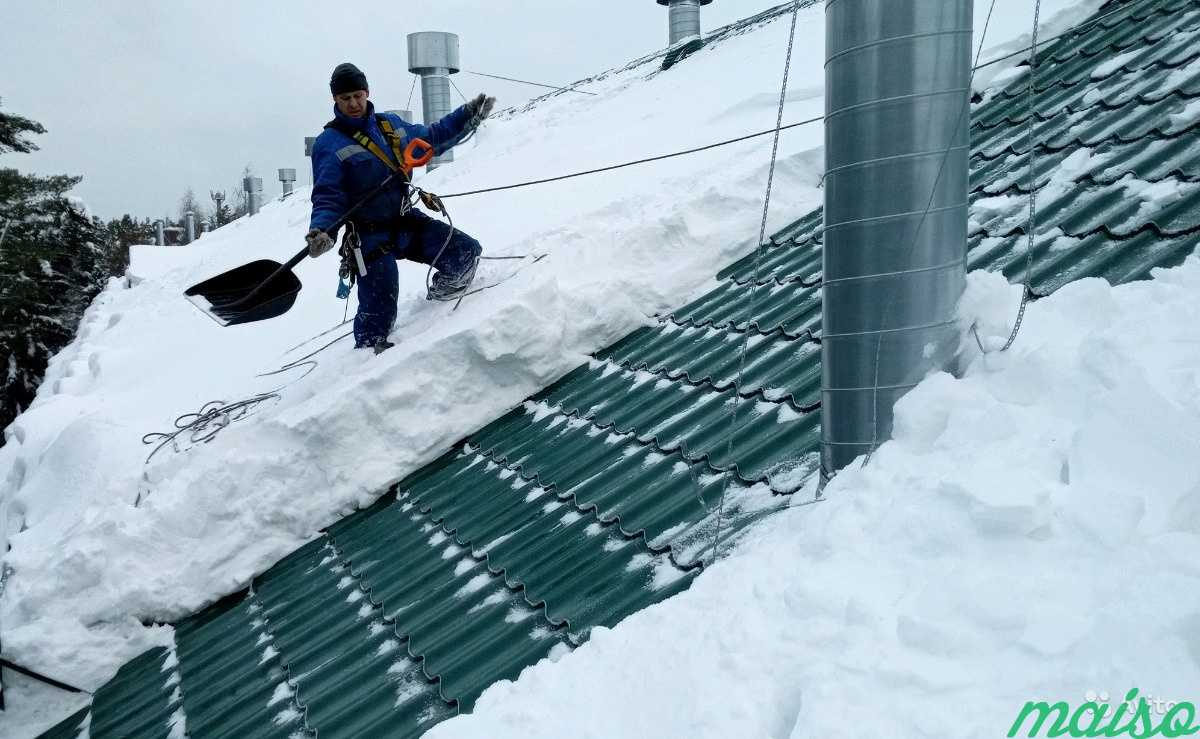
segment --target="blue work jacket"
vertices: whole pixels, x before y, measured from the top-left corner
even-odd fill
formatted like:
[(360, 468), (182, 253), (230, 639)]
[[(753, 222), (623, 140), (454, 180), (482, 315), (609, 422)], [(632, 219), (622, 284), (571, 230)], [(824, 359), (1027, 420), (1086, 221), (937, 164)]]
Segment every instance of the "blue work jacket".
[[(312, 151), (313, 180), (311, 228), (327, 230), (351, 207), (360, 201), (391, 174), (391, 170), (375, 155), (345, 134), (333, 128), (326, 128), (314, 143)], [(461, 141), (471, 116), (464, 105), (430, 126), (410, 123), (391, 113), (378, 114), (388, 119), (400, 138), (402, 148), (415, 138), (422, 138), (440, 155)], [(356, 212), (353, 219), (359, 223), (384, 223), (398, 218), (408, 195), (408, 186), (399, 176), (391, 185)], [(368, 103), (366, 116), (359, 118), (351, 118), (342, 114), (335, 106), (335, 118), (343, 124), (362, 131), (388, 155), (393, 154), (389, 143), (379, 128), (373, 103)], [(375, 241), (364, 236), (362, 242)], [(330, 235), (336, 238), (336, 230)]]

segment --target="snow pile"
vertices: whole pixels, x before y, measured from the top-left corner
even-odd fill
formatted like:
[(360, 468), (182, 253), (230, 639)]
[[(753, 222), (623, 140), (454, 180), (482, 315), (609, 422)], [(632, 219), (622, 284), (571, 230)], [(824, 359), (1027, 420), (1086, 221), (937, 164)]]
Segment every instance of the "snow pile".
[[(612, 630), (596, 629), (589, 643), (556, 663), (544, 662), (485, 692), (474, 713), (442, 724), (427, 735), (434, 738), (673, 736), (704, 737), (993, 737), (1006, 735), (1027, 699), (1082, 705), (1088, 692), (1122, 697), (1135, 686), (1147, 699), (1192, 700), (1200, 678), (1200, 373), (1200, 257), (1157, 275), (1155, 280), (1114, 288), (1097, 279), (1075, 283), (1030, 307), (1021, 336), (1010, 353), (974, 356), (963, 378), (932, 375), (898, 406), (896, 434), (866, 469), (849, 468), (825, 489), (825, 503), (790, 510), (765, 522), (732, 556), (706, 572), (688, 592), (629, 618)], [(1004, 344), (1021, 291), (994, 274), (974, 273), (962, 305), (964, 327), (976, 321), (989, 352)]]
[[(114, 280), (86, 313), (78, 339), (52, 361), (37, 401), (10, 427), (0, 456), (0, 539), (12, 542), (4, 561), (15, 570), (0, 605), (5, 656), (91, 689), (103, 682), (121, 663), (151, 645), (171, 643), (171, 629), (142, 624), (176, 618), (238, 588), (342, 515), (584, 361), (588, 354), (712, 286), (714, 272), (754, 247), (771, 140), (764, 137), (706, 153), (549, 185), (447, 201), (457, 225), (480, 239), (489, 255), (524, 258), (489, 263), (480, 280), (498, 286), (467, 300), (459, 310), (423, 301), (425, 269), (402, 265), (397, 347), (378, 357), (336, 342), (307, 362), (295, 364), (342, 333), (320, 334), (342, 321), (345, 306), (335, 299), (335, 257), (306, 261), (296, 270), (305, 287), (290, 313), (266, 323), (221, 329), (180, 297), (186, 287), (249, 260), (287, 257), (301, 246), (309, 215), (306, 189), (180, 249), (138, 247), (127, 280)], [(789, 21), (786, 15), (698, 52), (665, 74), (651, 64), (604, 75), (586, 84), (594, 96), (563, 94), (489, 123), (453, 163), (421, 178), (423, 187), (446, 194), (546, 177), (689, 148), (773, 127)], [(770, 229), (775, 230), (819, 205), (823, 129), (815, 124), (783, 134)], [(823, 114), (824, 7), (802, 10), (784, 124)], [(181, 434), (147, 458), (164, 437), (141, 441), (148, 432), (174, 433), (176, 416), (199, 411), (211, 400), (234, 401), (261, 396), (264, 400), (209, 427), (218, 434)], [(1086, 17), (1100, 0), (1046, 0), (1049, 34)], [(995, 19), (988, 39), (1000, 43), (1028, 30), (1029, 13), (1015, 6)], [(1028, 42), (1018, 39), (983, 56), (989, 60)], [(1020, 61), (988, 67), (995, 74)]]
[[(12, 548), (5, 559), (14, 570), (0, 606), (5, 657), (92, 689), (145, 647), (170, 641), (170, 630), (141, 624), (174, 619), (237, 589), (329, 524), (586, 360), (588, 354), (712, 286), (715, 270), (750, 251), (756, 240), (772, 139), (765, 137), (708, 153), (534, 188), (446, 200), (457, 225), (480, 239), (488, 255), (526, 258), (485, 263), (480, 284), (513, 278), (464, 302), (460, 309), (424, 301), (424, 267), (402, 264), (397, 347), (378, 357), (340, 341), (306, 362), (275, 374), (345, 332), (317, 335), (342, 321), (345, 307), (336, 297), (336, 256), (304, 261), (296, 271), (304, 286), (296, 306), (282, 318), (223, 329), (182, 298), (184, 288), (249, 260), (287, 257), (302, 246), (310, 209), (305, 190), (180, 249), (136, 247), (128, 280), (115, 280), (89, 308), (76, 341), (54, 359), (36, 403), (7, 430), (8, 445), (0, 450), (0, 499)], [(773, 127), (789, 22), (784, 17), (703, 50), (664, 74), (652, 63), (589, 82), (590, 95), (557, 95), (525, 112), (492, 120), (452, 164), (422, 177), (421, 185), (444, 194), (550, 176), (692, 147)], [(819, 205), (822, 128), (815, 125), (788, 132), (781, 141), (775, 212), (769, 227), (777, 229)], [(810, 40), (798, 46), (792, 99), (784, 123), (821, 115), (822, 9), (804, 11)], [(236, 401), (271, 394), (239, 415), (217, 419), (204, 433), (179, 435), (147, 459), (163, 437), (141, 443), (145, 433), (175, 431), (174, 420), (215, 400)]]

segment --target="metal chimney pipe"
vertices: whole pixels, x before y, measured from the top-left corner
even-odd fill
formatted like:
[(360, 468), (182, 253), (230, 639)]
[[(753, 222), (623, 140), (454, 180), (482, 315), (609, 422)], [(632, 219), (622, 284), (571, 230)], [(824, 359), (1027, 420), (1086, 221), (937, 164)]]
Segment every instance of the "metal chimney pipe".
[[(460, 71), (459, 39), (456, 34), (443, 32), (419, 32), (408, 35), (409, 71), (421, 77), (424, 125), (432, 125), (453, 110), (449, 76)], [(454, 161), (452, 151), (435, 158), (428, 167), (430, 171), (440, 164)]]
[(701, 7), (710, 4), (714, 0), (657, 0), (659, 5), (669, 6), (669, 45), (673, 46), (682, 41), (699, 38), (702, 32), (701, 23)]
[(193, 211), (187, 211), (185, 218), (185, 244), (191, 244), (195, 239), (196, 234), (195, 227), (195, 215)]
[(304, 137), (305, 147), (305, 157), (311, 158), (312, 154), (313, 147), (315, 143), (317, 137)]
[(892, 435), (894, 403), (931, 371), (949, 367), (959, 345), (954, 311), (965, 285), (969, 142), (969, 109), (973, 0), (827, 0), (825, 231), (823, 248), (822, 419), (822, 469), (829, 476)]
[(257, 215), (261, 207), (262, 195), (262, 179), (258, 177), (245, 177), (243, 183), (245, 192), (247, 193), (247, 202), (250, 216)]
[(278, 176), (281, 183), (282, 191), (281, 199), (285, 199), (293, 193), (294, 189), (294, 184), (297, 177), (295, 169), (284, 169), (282, 168), (278, 170)]
[(164, 223), (161, 219), (154, 222), (155, 232), (155, 242), (157, 246), (165, 246), (165, 236)]

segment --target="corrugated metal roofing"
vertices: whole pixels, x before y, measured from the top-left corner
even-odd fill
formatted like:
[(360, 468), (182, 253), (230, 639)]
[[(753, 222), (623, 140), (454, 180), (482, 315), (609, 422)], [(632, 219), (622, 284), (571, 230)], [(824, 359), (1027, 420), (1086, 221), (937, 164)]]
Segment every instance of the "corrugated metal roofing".
[[(431, 725), (471, 706), (485, 688), (552, 653), (577, 646), (594, 626), (611, 626), (631, 613), (687, 588), (709, 555), (724, 470), (733, 473), (722, 525), (730, 535), (787, 503), (798, 476), (775, 477), (780, 464), (811, 476), (817, 469), (821, 218), (818, 210), (775, 235), (763, 255), (753, 315), (744, 320), (754, 255), (721, 271), (719, 288), (596, 354), (593, 360), (483, 430), (254, 580), (253, 587), (177, 624), (175, 650), (152, 650), (129, 664), (83, 710), (43, 736), (72, 737), (87, 723), (92, 737), (162, 737), (417, 736)], [(1100, 276), (1114, 283), (1147, 277), (1152, 267), (1178, 265), (1200, 242), (1200, 116), (1185, 114), (1200, 99), (1200, 0), (1131, 0), (1107, 3), (1100, 13), (1118, 12), (1056, 41), (1041, 54), (1035, 131), (1041, 204), (1032, 288), (1043, 296), (1072, 280)], [(1027, 134), (1024, 82), (1018, 80), (974, 110), (970, 265), (1023, 276)], [(742, 394), (735, 389), (740, 346), (750, 334)], [(742, 424), (731, 446), (728, 408), (737, 402)], [(763, 17), (724, 32), (743, 32)]]

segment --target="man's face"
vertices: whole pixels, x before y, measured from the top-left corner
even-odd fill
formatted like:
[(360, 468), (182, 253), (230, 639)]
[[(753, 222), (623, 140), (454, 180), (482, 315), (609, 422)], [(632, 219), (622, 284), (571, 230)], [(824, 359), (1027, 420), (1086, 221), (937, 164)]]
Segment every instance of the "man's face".
[(369, 95), (367, 90), (359, 90), (353, 92), (345, 93), (334, 96), (335, 102), (339, 111), (344, 115), (353, 118), (358, 118), (364, 116), (367, 110), (367, 103)]

